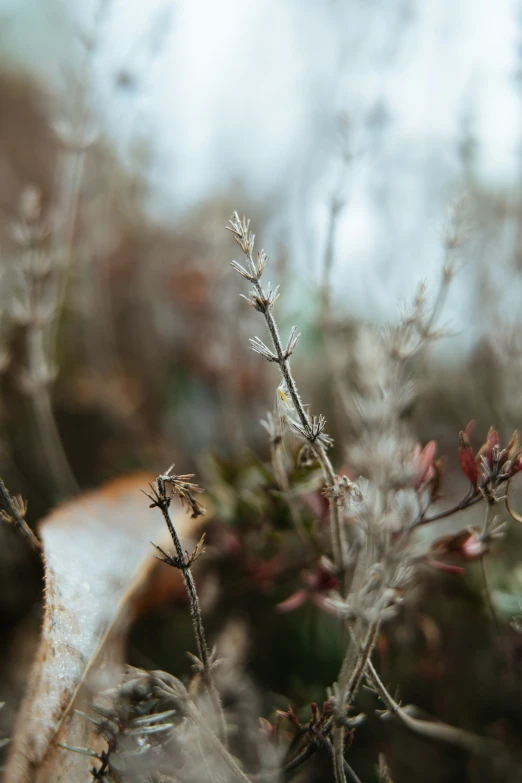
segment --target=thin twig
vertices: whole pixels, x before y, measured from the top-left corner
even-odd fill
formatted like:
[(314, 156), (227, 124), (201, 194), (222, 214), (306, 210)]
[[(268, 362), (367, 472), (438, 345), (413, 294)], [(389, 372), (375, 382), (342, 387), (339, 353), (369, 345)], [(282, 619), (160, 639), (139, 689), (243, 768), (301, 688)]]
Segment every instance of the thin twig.
[(198, 596), (190, 566), (202, 551), (202, 540), (198, 545), (191, 556), (184, 551), (170, 515), (171, 493), (166, 489), (169, 483), (184, 502), (189, 503), (193, 511), (192, 517), (203, 513), (202, 507), (195, 498), (193, 493), (200, 488), (186, 480), (191, 476), (172, 476), (168, 473), (159, 476), (151, 487), (152, 493), (148, 496), (152, 501), (151, 507), (160, 508), (176, 551), (175, 557), (168, 554), (158, 546), (154, 545), (161, 554), (160, 560), (181, 571), (188, 594), (191, 614), (199, 659), (203, 676), (215, 713), (218, 724), (218, 731), (221, 741), (226, 744), (227, 738), (227, 729), (219, 695), (213, 674), (213, 663), (206, 639)]
[(428, 517), (421, 517), (413, 526), (415, 528), (449, 517), (458, 512), (467, 509), (483, 500), (484, 496), (477, 490), (472, 494), (468, 493), (463, 500), (446, 510)]
[(41, 247), (46, 228), (45, 222), (39, 219), (39, 193), (29, 190), (28, 193), (35, 202), (32, 214), (27, 212), (27, 206), (21, 207), (24, 234), (21, 243), (24, 250), (22, 269), (25, 302), (22, 306), (22, 322), (25, 327), (25, 349), (27, 366), (22, 378), (22, 386), (31, 403), (46, 467), (52, 478), (55, 490), (61, 499), (78, 493), (78, 486), (66, 456), (54, 413), (51, 398), (51, 389), (56, 373), (55, 367), (49, 355), (47, 341), (49, 331), (53, 316), (54, 303), (49, 301), (49, 294), (42, 271), (49, 251)]
[(3, 514), (5, 519), (19, 528), (22, 533), (29, 541), (34, 548), (40, 553), (42, 549), (42, 545), (28, 525), (25, 519), (26, 503), (20, 498), (14, 498), (9, 491), (0, 477), (0, 495), (7, 509)]
[(236, 211), (233, 215), (228, 227), (247, 259), (248, 269), (244, 268), (236, 262), (232, 263), (233, 268), (253, 284), (253, 289), (247, 299), (253, 308), (263, 314), (271, 339), (275, 353), (271, 352), (257, 337), (252, 343), (253, 349), (270, 361), (278, 364), (287, 392), (298, 420), (294, 425), (297, 431), (307, 440), (314, 455), (321, 467), (328, 489), (331, 541), (334, 560), (341, 580), (344, 580), (347, 564), (346, 559), (347, 549), (345, 532), (341, 512), (341, 495), (335, 472), (327, 454), (325, 445), (329, 442), (322, 433), (324, 426), (324, 418), (313, 419), (306, 412), (290, 367), (290, 358), (296, 345), (295, 326), (291, 333), (286, 348), (283, 347), (278, 328), (272, 313), (272, 309), (278, 296), (277, 289), (272, 290), (269, 285), (266, 292), (259, 283), (268, 259), (263, 250), (258, 251), (256, 263), (253, 258), (254, 236), (249, 229), (249, 222), (244, 217), (242, 221)]
[(230, 776), (227, 780), (234, 781), (238, 783), (251, 783), (251, 781), (239, 767), (235, 760), (227, 749), (223, 742), (219, 740), (206, 723), (197, 707), (192, 702), (188, 702), (187, 707), (187, 711), (190, 717), (194, 719), (203, 731), (210, 746), (220, 755), (228, 769)]
[(377, 620), (368, 627), (367, 632), (357, 663), (344, 692), (344, 697), (343, 704), (345, 708), (351, 705), (359, 688), (377, 640), (381, 621)]
[(225, 746), (211, 729), (199, 709), (190, 697), (185, 687), (177, 678), (163, 672), (152, 672), (156, 677), (156, 685), (162, 693), (177, 701), (182, 703), (184, 712), (202, 731), (209, 746), (210, 751), (214, 750), (223, 760), (230, 774), (226, 781), (241, 783), (251, 783), (251, 781), (239, 767), (237, 763)]
[(285, 764), (284, 769), (284, 775), (291, 775), (307, 761), (315, 755), (317, 748), (314, 744), (309, 744), (293, 759)]
[[(335, 716), (329, 720), (338, 724), (333, 731), (333, 751), (334, 769), (337, 783), (344, 783), (345, 779), (344, 760), (344, 743), (345, 729), (340, 720), (346, 715), (346, 710), (354, 700), (363, 678), (377, 640), (381, 621), (377, 620), (369, 625), (361, 650), (357, 657), (355, 665), (349, 675), (353, 655), (353, 649), (351, 645), (347, 649), (339, 677), (338, 694), (335, 705)], [(352, 635), (352, 644), (355, 644), (355, 639)]]
[(61, 500), (78, 494), (79, 488), (66, 455), (54, 413), (50, 393), (49, 386), (43, 383), (37, 383), (35, 389), (30, 391), (30, 399), (40, 440), (40, 444), (45, 457), (46, 465), (52, 476), (57, 493)]
[(84, 80), (84, 89), (81, 93), (78, 85), (74, 86), (74, 98), (78, 100), (76, 121), (72, 123), (75, 127), (60, 139), (65, 150), (62, 159), (62, 168), (57, 184), (59, 205), (63, 213), (60, 230), (55, 232), (55, 250), (60, 258), (61, 268), (57, 281), (55, 296), (55, 316), (49, 330), (49, 353), (52, 362), (56, 361), (58, 336), (66, 301), (74, 260), (76, 225), (81, 199), (88, 152), (97, 137), (89, 127), (90, 112), (85, 92), (93, 78), (94, 57), (99, 47), (102, 26), (109, 12), (110, 3), (105, 0), (98, 0), (95, 9), (91, 28), (85, 37), (85, 45), (83, 49), (82, 75)]
[(325, 249), (323, 263), (323, 268), (320, 295), (320, 320), (323, 325), (327, 324), (329, 314), (330, 298), (330, 281), (335, 255), (335, 246), (340, 214), (344, 205), (344, 200), (337, 194), (332, 196), (330, 203)]

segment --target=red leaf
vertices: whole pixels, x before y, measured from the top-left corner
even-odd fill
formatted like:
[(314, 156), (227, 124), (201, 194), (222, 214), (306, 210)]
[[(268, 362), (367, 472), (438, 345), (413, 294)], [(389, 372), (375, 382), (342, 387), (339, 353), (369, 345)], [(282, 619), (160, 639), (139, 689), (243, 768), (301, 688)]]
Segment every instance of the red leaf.
[(293, 611), (303, 605), (308, 600), (308, 591), (304, 588), (298, 590), (282, 602), (276, 605), (275, 607), (278, 611), (283, 613)]
[(473, 452), (471, 444), (468, 437), (462, 430), (459, 434), (459, 457), (461, 469), (463, 473), (474, 486), (476, 486), (478, 479), (478, 469)]

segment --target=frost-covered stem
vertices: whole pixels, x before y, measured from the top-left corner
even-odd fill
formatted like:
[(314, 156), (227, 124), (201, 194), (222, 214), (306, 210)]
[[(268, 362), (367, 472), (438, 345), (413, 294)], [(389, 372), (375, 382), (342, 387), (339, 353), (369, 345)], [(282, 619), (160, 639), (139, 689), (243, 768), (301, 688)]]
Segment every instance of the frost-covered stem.
[(361, 650), (357, 657), (354, 666), (353, 661), (354, 655), (353, 646), (355, 639), (347, 649), (339, 677), (338, 690), (333, 721), (339, 724), (333, 730), (334, 762), (334, 769), (336, 777), (336, 783), (344, 783), (345, 779), (344, 768), (344, 743), (345, 729), (340, 720), (345, 717), (347, 708), (353, 701), (359, 688), (372, 654), (379, 633), (380, 621), (376, 620), (369, 625)]
[[(342, 578), (346, 571), (346, 544), (342, 522), (337, 481), (333, 467), (324, 447), (316, 441), (311, 430), (309, 420), (300, 397), (297, 386), (292, 374), (289, 360), (284, 351), (276, 322), (270, 310), (263, 312), (276, 354), (279, 367), (295, 410), (305, 431), (312, 450), (321, 467), (329, 492), (329, 510), (331, 539), (334, 561)], [(259, 296), (263, 296), (263, 291), (258, 280), (255, 280), (254, 286)]]
[(354, 783), (361, 783), (360, 779), (352, 768), (344, 758), (343, 753), (338, 754), (335, 739), (335, 733), (338, 731), (343, 737), (342, 741), (344, 744), (344, 734), (346, 730), (342, 725), (334, 733), (334, 740), (333, 744), (330, 740), (324, 740), (331, 752), (334, 768), (334, 774), (336, 783), (347, 783), (348, 778)]
[(345, 729), (343, 725), (341, 725), (334, 728), (333, 733), (333, 756), (334, 774), (336, 783), (346, 783), (346, 778), (344, 770), (344, 741)]
[(343, 710), (351, 704), (358, 690), (377, 640), (380, 626), (380, 621), (376, 619), (368, 628), (364, 642), (355, 667), (345, 687), (343, 679), (343, 670), (341, 670), (340, 683), (340, 694), (344, 696), (341, 702), (343, 706)]
[(301, 427), (301, 432), (310, 445), (311, 450), (321, 467), (328, 490), (331, 541), (333, 557), (340, 579), (344, 582), (347, 570), (346, 553), (346, 541), (341, 512), (341, 501), (337, 477), (324, 447), (319, 441), (318, 436), (311, 425), (310, 418), (305, 410), (292, 374), (289, 359), (296, 341), (285, 349), (282, 344), (277, 324), (271, 311), (277, 297), (275, 292), (266, 293), (259, 282), (267, 260), (262, 250), (258, 257), (258, 264), (254, 262), (253, 256), (254, 236), (249, 232), (248, 223), (244, 218), (242, 223), (238, 215), (234, 212), (230, 228), (237, 242), (248, 261), (248, 270), (244, 269), (234, 262), (233, 266), (240, 274), (251, 282), (253, 286), (250, 302), (258, 312), (263, 314), (270, 334), (275, 353), (271, 354), (262, 353), (270, 360), (278, 364), (284, 382)]
[(156, 482), (158, 490), (156, 505), (160, 508), (176, 551), (176, 557), (175, 562), (170, 562), (182, 572), (189, 599), (191, 616), (198, 654), (202, 667), (202, 674), (217, 718), (219, 734), (221, 741), (226, 744), (227, 733), (226, 724), (218, 691), (213, 675), (211, 658), (203, 623), (198, 595), (188, 559), (183, 549), (178, 535), (171, 518), (169, 509), (170, 505), (170, 497), (165, 486), (165, 480), (159, 476)]
[[(291, 372), (289, 359), (285, 355), (278, 328), (275, 320), (269, 308), (267, 308), (263, 313), (272, 341), (277, 357), (277, 362), (298, 416), (304, 429), (308, 434), (309, 440), (312, 436), (309, 420), (298, 392), (297, 386)], [(258, 279), (253, 284), (258, 296), (264, 298), (264, 293)]]

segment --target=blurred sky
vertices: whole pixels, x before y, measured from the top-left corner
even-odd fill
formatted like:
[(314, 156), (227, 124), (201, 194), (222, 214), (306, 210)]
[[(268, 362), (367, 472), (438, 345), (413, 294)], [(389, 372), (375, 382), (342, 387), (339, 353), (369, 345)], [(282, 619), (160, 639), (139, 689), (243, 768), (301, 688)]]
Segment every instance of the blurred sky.
[[(157, 220), (176, 220), (207, 197), (241, 186), (251, 197), (271, 206), (274, 244), (282, 231), (288, 236), (295, 262), (317, 274), (327, 218), (327, 201), (336, 183), (341, 182), (346, 199), (337, 246), (335, 273), (348, 308), (363, 315), (368, 309), (386, 319), (394, 314), (396, 297), (411, 294), (416, 279), (435, 276), (440, 254), (439, 231), (448, 203), (463, 192), (464, 182), (459, 143), (469, 127), (476, 138), (476, 176), (490, 188), (517, 188), (522, 168), (520, 162), (521, 103), (515, 79), (518, 68), (518, 6), (513, 0), (284, 0), (147, 0), (115, 0), (107, 3), (99, 30), (99, 47), (92, 64), (90, 81), (103, 125), (126, 165), (131, 165), (137, 144), (146, 144), (150, 213)], [(94, 3), (51, 0), (0, 0), (0, 62), (25, 66), (66, 96), (78, 51), (77, 32), (90, 26)], [(348, 116), (347, 146), (352, 161), (343, 169), (336, 121), (341, 111)]]

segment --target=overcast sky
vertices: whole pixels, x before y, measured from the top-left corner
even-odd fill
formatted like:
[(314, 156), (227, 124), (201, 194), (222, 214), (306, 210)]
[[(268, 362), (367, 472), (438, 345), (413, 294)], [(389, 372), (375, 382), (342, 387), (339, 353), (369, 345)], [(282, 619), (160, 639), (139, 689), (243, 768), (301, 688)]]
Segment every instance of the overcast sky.
[[(434, 276), (439, 256), (438, 233), (449, 201), (462, 190), (462, 167), (457, 145), (464, 124), (471, 123), (477, 138), (477, 169), (483, 181), (494, 187), (512, 187), (519, 179), (520, 97), (514, 88), (518, 39), (514, 0), (414, 0), (375, 2), (368, 0), (152, 0), (113, 0), (103, 22), (93, 78), (106, 127), (123, 159), (128, 157), (129, 141), (141, 136), (150, 144), (151, 209), (155, 218), (170, 220), (212, 194), (227, 191), (237, 182), (261, 200), (271, 199), (282, 215), (276, 226), (289, 222), (295, 258), (315, 268), (326, 221), (326, 200), (339, 171), (333, 122), (335, 112), (344, 109), (351, 120), (350, 149), (354, 156), (344, 178), (347, 206), (343, 214), (337, 250), (337, 273), (351, 284), (345, 293), (353, 310), (370, 308), (390, 317), (396, 296), (404, 294), (404, 276), (414, 266), (416, 278)], [(61, 84), (63, 63), (69, 68), (72, 22), (88, 25), (90, 3), (53, 0), (0, 0), (0, 58), (25, 65), (55, 86)], [(128, 88), (114, 91), (114, 79), (119, 75)]]

